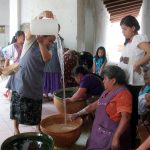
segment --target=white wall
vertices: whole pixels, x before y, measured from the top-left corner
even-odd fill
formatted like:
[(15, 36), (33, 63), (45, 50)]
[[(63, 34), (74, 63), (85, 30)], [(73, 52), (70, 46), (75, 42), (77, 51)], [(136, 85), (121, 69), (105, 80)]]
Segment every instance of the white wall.
[(10, 33), (9, 37), (10, 43), (12, 39), (15, 34), (19, 29), (20, 31), (20, 16), (21, 18), (20, 13), (20, 0), (9, 0), (9, 4), (10, 14), (9, 12), (10, 18)]
[(65, 47), (67, 47), (73, 49), (77, 49), (77, 10), (77, 0), (38, 0), (21, 0), (21, 23), (27, 23), (41, 12), (41, 11), (46, 10), (52, 10), (58, 21), (61, 26), (60, 34), (61, 34), (64, 39)]
[(98, 0), (95, 0), (95, 20), (96, 24), (95, 29), (96, 29), (95, 34), (96, 34), (95, 37), (96, 35), (95, 40), (95, 45), (94, 49), (96, 52), (96, 50), (99, 46), (103, 46), (106, 47), (107, 45), (106, 46), (107, 42), (107, 38), (109, 37), (107, 37), (108, 33), (107, 35), (109, 24), (110, 26), (109, 15), (104, 5), (103, 6), (103, 2)]
[(0, 47), (2, 47), (6, 46), (9, 40), (9, 0), (0, 0), (0, 25), (5, 25), (5, 33), (0, 33)]
[(80, 52), (85, 50), (85, 4), (86, 0), (77, 0), (77, 50), (80, 51)]
[(0, 13), (1, 11), (0, 16), (0, 25), (9, 25), (9, 0), (0, 0)]
[(103, 1), (95, 0), (62, 0), (64, 1), (56, 0), (31, 0), (21, 0), (21, 24), (23, 23), (27, 23), (43, 10), (52, 10), (56, 16), (61, 26), (60, 34), (63, 36), (65, 44), (66, 47), (80, 51), (86, 50), (92, 53), (95, 51), (98, 46), (105, 46), (105, 41), (107, 30), (107, 24), (109, 19), (107, 11), (102, 2)]
[(94, 54), (98, 46), (106, 46), (107, 32), (107, 28), (109, 23), (109, 14), (108, 14), (106, 9), (103, 4), (102, 1), (96, 0), (78, 0), (78, 12), (77, 10), (78, 16), (78, 24), (77, 29), (78, 33), (77, 37), (78, 45), (78, 50), (80, 51), (84, 51), (84, 50), (88, 51)]
[(94, 44), (95, 40), (95, 19), (94, 21), (95, 17), (94, 19), (95, 14), (93, 13), (94, 1), (92, 0), (86, 0), (85, 7), (85, 50), (89, 52), (93, 53)]

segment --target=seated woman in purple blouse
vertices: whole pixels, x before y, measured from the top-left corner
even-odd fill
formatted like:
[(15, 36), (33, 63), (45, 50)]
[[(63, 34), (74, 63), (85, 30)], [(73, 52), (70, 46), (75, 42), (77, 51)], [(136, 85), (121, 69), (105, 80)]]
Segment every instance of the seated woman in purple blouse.
[(104, 90), (103, 84), (101, 79), (97, 76), (89, 72), (85, 67), (81, 66), (77, 66), (74, 70), (74, 72), (73, 73), (76, 81), (79, 85), (79, 88), (75, 94), (71, 97), (65, 99), (67, 103), (72, 102), (79, 100), (85, 99), (91, 96), (100, 96), (101, 94)]

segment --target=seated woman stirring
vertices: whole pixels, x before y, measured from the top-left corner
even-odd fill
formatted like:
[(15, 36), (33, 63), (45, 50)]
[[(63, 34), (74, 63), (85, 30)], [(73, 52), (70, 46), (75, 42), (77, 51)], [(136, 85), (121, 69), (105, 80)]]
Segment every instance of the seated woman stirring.
[(129, 150), (130, 148), (130, 137), (129, 124), (131, 115), (132, 107), (132, 98), (131, 94), (125, 86), (124, 86), (126, 83), (125, 79), (126, 79), (124, 71), (119, 67), (117, 66), (107, 66), (104, 70), (104, 84), (105, 90), (102, 94), (99, 99), (91, 104), (90, 104), (80, 111), (76, 113), (70, 115), (71, 119), (74, 119), (80, 116), (87, 114), (96, 110), (95, 114), (95, 118), (93, 123), (92, 130), (87, 142), (86, 146), (86, 150), (94, 150), (92, 149), (99, 150)]
[(75, 94), (71, 97), (65, 99), (67, 103), (85, 99), (91, 96), (100, 96), (101, 94), (104, 90), (103, 84), (101, 79), (97, 76), (89, 72), (89, 70), (82, 66), (78, 66), (75, 68), (73, 73), (76, 81), (79, 84), (79, 88)]

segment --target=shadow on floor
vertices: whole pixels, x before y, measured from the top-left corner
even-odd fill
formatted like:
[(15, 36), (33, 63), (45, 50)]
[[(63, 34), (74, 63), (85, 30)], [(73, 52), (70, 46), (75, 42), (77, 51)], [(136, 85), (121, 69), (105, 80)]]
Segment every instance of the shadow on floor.
[(76, 144), (71, 147), (67, 148), (54, 147), (54, 150), (85, 150), (85, 146), (81, 145), (78, 145)]

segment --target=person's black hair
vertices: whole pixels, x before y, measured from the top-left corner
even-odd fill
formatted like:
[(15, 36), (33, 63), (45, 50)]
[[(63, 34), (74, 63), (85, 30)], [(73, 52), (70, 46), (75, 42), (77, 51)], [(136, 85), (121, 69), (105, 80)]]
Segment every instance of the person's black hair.
[[(130, 27), (130, 28), (135, 27), (135, 29), (136, 33), (139, 29), (140, 31), (140, 26), (138, 21), (137, 20), (134, 16), (129, 15), (123, 18), (122, 19), (120, 23), (120, 26), (123, 25)], [(124, 45), (126, 45), (129, 41), (129, 39), (126, 39)]]
[(96, 53), (95, 57), (96, 61), (99, 59), (98, 52), (100, 50), (102, 50), (104, 54), (103, 53), (102, 59), (103, 57), (103, 62), (102, 62), (103, 64), (106, 59), (106, 52), (105, 48), (101, 46), (102, 47), (98, 47)]
[(108, 77), (110, 79), (115, 79), (117, 84), (122, 85), (126, 85), (127, 84), (126, 77), (124, 70), (123, 71), (120, 67), (113, 65), (110, 65), (106, 66), (104, 70), (103, 75)]
[(74, 77), (78, 75), (79, 74), (85, 75), (91, 72), (84, 66), (80, 65), (78, 66), (76, 66), (73, 70), (72, 74)]
[(15, 43), (16, 41), (17, 43), (17, 37), (24, 35), (25, 35), (24, 31), (19, 30), (19, 31), (16, 32), (12, 39), (11, 44)]
[(120, 23), (120, 25), (125, 25), (129, 27), (133, 27), (134, 26), (136, 31), (138, 31), (140, 28), (139, 22), (137, 20), (134, 16), (129, 15), (123, 18), (122, 19)]
[(79, 65), (85, 66), (90, 70), (92, 68), (93, 64), (93, 56), (90, 52), (84, 51), (83, 51), (79, 53)]

